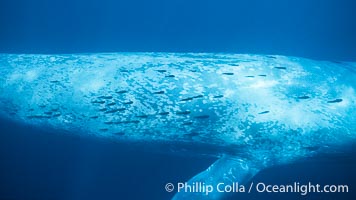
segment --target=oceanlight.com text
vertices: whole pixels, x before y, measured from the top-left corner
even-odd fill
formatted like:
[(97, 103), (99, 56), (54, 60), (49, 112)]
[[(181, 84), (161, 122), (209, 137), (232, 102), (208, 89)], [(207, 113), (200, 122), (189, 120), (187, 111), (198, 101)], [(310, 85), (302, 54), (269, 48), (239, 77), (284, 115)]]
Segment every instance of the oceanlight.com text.
[(208, 195), (215, 192), (220, 193), (249, 193), (253, 192), (264, 193), (298, 193), (303, 196), (304, 196), (310, 193), (346, 193), (350, 191), (348, 185), (328, 185), (314, 184), (310, 182), (303, 184), (298, 182), (294, 182), (290, 184), (269, 184), (261, 182), (256, 183), (252, 182), (246, 185), (236, 182), (227, 184), (223, 183), (211, 184), (207, 184), (203, 182), (195, 182), (191, 183), (185, 182), (179, 182), (175, 184), (171, 183), (167, 183), (165, 186), (166, 192), (172, 192), (203, 193), (204, 195)]

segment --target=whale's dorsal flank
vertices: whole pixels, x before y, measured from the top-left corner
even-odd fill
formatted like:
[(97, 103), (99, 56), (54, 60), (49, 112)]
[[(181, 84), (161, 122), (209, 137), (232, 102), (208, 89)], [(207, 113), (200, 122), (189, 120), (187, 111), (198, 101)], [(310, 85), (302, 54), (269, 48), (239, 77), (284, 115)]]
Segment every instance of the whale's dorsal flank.
[[(356, 126), (356, 97), (356, 76), (354, 63), (317, 61), (294, 57), (239, 54), (167, 53), (109, 53), (105, 54), (33, 55), (0, 54), (0, 113), (2, 117), (37, 126), (47, 126), (78, 134), (88, 134), (125, 142), (161, 143), (174, 145), (187, 144), (203, 146), (208, 153), (221, 158), (206, 171), (194, 177), (191, 181), (198, 180), (215, 181), (224, 179), (223, 173), (232, 170), (236, 181), (246, 180), (264, 167), (293, 161), (355, 140)], [(182, 193), (177, 198), (187, 195)]]

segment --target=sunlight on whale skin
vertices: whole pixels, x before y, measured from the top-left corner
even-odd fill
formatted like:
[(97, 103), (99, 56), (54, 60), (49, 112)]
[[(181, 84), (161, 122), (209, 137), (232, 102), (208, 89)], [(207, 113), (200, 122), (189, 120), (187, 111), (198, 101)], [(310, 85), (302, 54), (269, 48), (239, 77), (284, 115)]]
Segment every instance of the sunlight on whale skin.
[[(95, 54), (42, 55), (20, 54), (0, 54), (0, 115), (15, 121), (40, 127), (49, 127), (75, 134), (92, 135), (128, 143), (153, 144), (167, 144), (178, 147), (172, 152), (179, 151), (179, 144), (192, 145), (187, 153), (194, 153), (194, 146), (201, 148), (205, 145), (217, 148), (206, 150), (206, 154), (215, 156), (219, 158), (211, 167), (192, 178), (188, 183), (201, 182), (212, 185), (221, 182), (227, 184), (235, 182), (245, 183), (261, 170), (267, 167), (288, 163), (320, 153), (339, 151), (343, 146), (356, 142), (356, 63), (317, 61), (296, 57), (238, 54), (186, 53), (100, 53)], [(179, 192), (173, 199), (221, 199), (225, 193), (211, 192), (208, 196), (201, 192)], [(199, 149), (200, 154), (206, 149)]]

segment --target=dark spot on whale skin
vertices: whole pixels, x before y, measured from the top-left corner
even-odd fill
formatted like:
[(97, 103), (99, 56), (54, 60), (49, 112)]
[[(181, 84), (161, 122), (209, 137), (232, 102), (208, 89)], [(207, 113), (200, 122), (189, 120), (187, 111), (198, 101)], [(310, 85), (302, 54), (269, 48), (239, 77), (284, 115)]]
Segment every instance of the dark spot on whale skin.
[(105, 112), (106, 113), (113, 113), (126, 110), (126, 108), (118, 108), (116, 109), (112, 109)]
[(129, 101), (127, 102), (122, 103), (125, 105), (133, 104), (133, 101)]
[(110, 125), (114, 123), (110, 121), (107, 122), (104, 122), (104, 124)]
[(275, 67), (273, 68), (280, 69), (286, 70), (286, 67)]
[(15, 112), (11, 112), (8, 114), (13, 115), (11, 116), (18, 114)]
[(318, 146), (308, 146), (303, 148), (309, 151), (316, 151), (320, 149), (322, 147)]
[(97, 119), (99, 117), (97, 116), (93, 116), (89, 118), (93, 119)]
[(170, 78), (174, 78), (176, 76), (174, 75), (167, 75), (164, 77)]
[(184, 136), (191, 137), (198, 136), (199, 134), (199, 132), (193, 132), (195, 131), (188, 133), (189, 134), (184, 134)]
[(139, 116), (135, 116), (138, 118), (148, 118), (148, 115), (137, 115)]
[(107, 111), (107, 108), (102, 108), (98, 110), (102, 112)]
[(221, 74), (225, 75), (234, 75), (234, 73), (230, 72), (226, 72)]
[(198, 95), (193, 97), (191, 98), (203, 98), (203, 95)]
[(233, 63), (232, 63), (228, 63), (229, 66), (232, 66), (237, 67), (241, 65)]
[(104, 128), (101, 129), (99, 129), (99, 131), (106, 132), (110, 129)]
[(181, 99), (181, 101), (189, 101), (194, 99), (191, 97), (187, 98)]
[(178, 115), (187, 115), (191, 113), (190, 111), (179, 111), (175, 113)]
[(121, 70), (119, 71), (121, 72), (125, 72), (123, 73), (130, 72), (126, 69), (123, 69)]
[(108, 100), (114, 98), (111, 96), (101, 96), (97, 98), (104, 99)]
[(168, 112), (162, 112), (157, 114), (161, 115), (168, 115), (170, 113)]
[(91, 102), (91, 103), (96, 104), (103, 104), (106, 102), (103, 100), (94, 100), (92, 101)]
[(126, 90), (121, 90), (119, 91), (114, 92), (118, 94), (123, 94), (129, 92)]
[(114, 102), (106, 104), (109, 106), (117, 105), (116, 104), (115, 102)]
[(310, 97), (306, 95), (302, 96), (299, 96), (298, 99), (309, 99)]
[(122, 136), (126, 134), (123, 132), (117, 132), (113, 133), (115, 135)]
[(153, 94), (164, 94), (166, 92), (162, 91), (156, 91), (158, 92), (153, 92)]
[(57, 80), (54, 80), (50, 81), (50, 83), (57, 83), (61, 82)]
[(196, 116), (193, 118), (200, 119), (206, 119), (210, 117), (209, 115), (198, 115), (200, 116)]
[(197, 70), (189, 70), (192, 72), (197, 72)]
[(261, 77), (266, 77), (268, 75), (260, 74), (262, 75), (257, 75)]
[(326, 103), (339, 103), (343, 101), (343, 99), (337, 99), (329, 101)]
[(225, 96), (222, 95), (217, 95), (212, 98), (221, 98)]
[(166, 70), (160, 69), (162, 70), (155, 70), (158, 72), (163, 73), (168, 71)]
[(259, 113), (257, 114), (266, 114), (270, 112), (271, 111), (264, 111)]
[(58, 117), (62, 115), (59, 113), (55, 114), (54, 113), (53, 117)]
[(29, 115), (31, 116), (27, 116), (27, 118), (32, 119), (47, 119), (51, 118), (51, 116), (45, 115)]
[(139, 123), (139, 120), (132, 120), (130, 121), (125, 121), (113, 122), (116, 124), (127, 124), (134, 123), (135, 124)]
[(192, 125), (194, 123), (192, 122), (183, 122), (182, 126), (183, 125)]
[(244, 76), (247, 78), (253, 78), (255, 77), (250, 75), (248, 76)]

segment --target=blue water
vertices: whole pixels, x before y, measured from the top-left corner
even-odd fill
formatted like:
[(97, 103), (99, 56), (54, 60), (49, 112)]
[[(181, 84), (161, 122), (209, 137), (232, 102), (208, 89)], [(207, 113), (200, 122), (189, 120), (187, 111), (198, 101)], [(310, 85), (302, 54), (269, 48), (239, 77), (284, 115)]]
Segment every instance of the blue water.
[[(206, 157), (176, 155), (145, 151), (141, 148), (135, 149), (109, 141), (50, 132), (18, 124), (2, 119), (0, 123), (0, 199), (12, 200), (35, 199), (113, 199), (170, 199), (174, 194), (164, 191), (164, 185), (168, 182), (175, 183), (185, 181), (206, 168), (212, 163), (215, 159)], [(306, 196), (302, 196), (298, 193), (237, 193), (229, 199), (346, 199), (354, 199), (355, 195), (356, 165), (355, 148), (348, 153), (340, 155), (331, 155), (323, 156), (288, 165), (275, 167), (262, 171), (251, 181), (275, 184), (285, 184), (295, 182), (306, 183), (311, 182), (321, 184), (347, 184), (350, 188), (348, 193), (311, 193)]]
[(331, 60), (356, 60), (356, 25), (355, 14), (356, 2), (352, 0), (294, 0), (290, 1), (280, 0), (265, 1), (261, 0), (169, 0), (152, 0), (148, 1), (140, 0), (59, 0), (55, 1), (43, 0), (0, 0), (0, 52), (53, 53), (125, 51), (174, 51), (259, 53), (288, 55)]
[[(212, 0), (199, 1), (177, 0), (168, 1), (116, 0), (64, 0), (60, 1), (32, 0), (0, 0), (0, 53), (61, 53), (135, 51), (212, 52), (254, 53), (292, 55), (318, 59), (356, 61), (356, 1), (350, 0), (311, 0), (290, 1), (280, 0), (269, 1), (257, 0), (244, 1)], [(168, 199), (174, 195), (163, 190), (166, 182), (186, 181), (194, 175), (208, 167), (215, 158), (168, 154), (147, 151), (140, 148), (130, 148), (110, 141), (66, 135), (34, 129), (5, 120), (0, 120), (0, 199), (158, 199)], [(310, 194), (305, 197), (295, 194), (239, 194), (231, 199), (355, 199), (356, 157), (355, 149), (346, 154), (322, 156), (286, 166), (281, 166), (265, 170), (256, 176), (253, 181), (271, 182), (275, 184), (293, 181), (306, 182), (310, 181), (322, 184), (346, 184), (350, 186), (349, 193), (321, 194)]]

